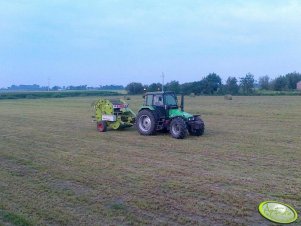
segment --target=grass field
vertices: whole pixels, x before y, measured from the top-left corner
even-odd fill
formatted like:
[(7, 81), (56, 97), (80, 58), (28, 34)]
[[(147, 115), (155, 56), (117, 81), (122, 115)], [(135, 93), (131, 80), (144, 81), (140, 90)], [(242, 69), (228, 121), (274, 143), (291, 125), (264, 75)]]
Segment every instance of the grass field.
[[(220, 97), (186, 97), (186, 111), (201, 114), (206, 124), (205, 134), (201, 137), (188, 137), (184, 140), (176, 140), (165, 134), (147, 137), (138, 135), (134, 127), (123, 131), (110, 131), (99, 134), (91, 120), (92, 111), (90, 105), (96, 98), (92, 97), (26, 100), (0, 100), (0, 225), (142, 225), (146, 224), (161, 225), (274, 225), (261, 217), (257, 210), (258, 204), (265, 200), (276, 200), (291, 204), (301, 215), (301, 96), (283, 97), (234, 97), (232, 101), (227, 101)], [(143, 98), (137, 96), (128, 101), (131, 107), (136, 113)], [(299, 219), (292, 225), (301, 225)]]
[(70, 90), (67, 90), (63, 91), (12, 91), (6, 92), (0, 91), (0, 100), (11, 99), (30, 99), (51, 98), (62, 98), (73, 97), (104, 96), (109, 96), (107, 95), (115, 96), (125, 94), (126, 91), (122, 90)]

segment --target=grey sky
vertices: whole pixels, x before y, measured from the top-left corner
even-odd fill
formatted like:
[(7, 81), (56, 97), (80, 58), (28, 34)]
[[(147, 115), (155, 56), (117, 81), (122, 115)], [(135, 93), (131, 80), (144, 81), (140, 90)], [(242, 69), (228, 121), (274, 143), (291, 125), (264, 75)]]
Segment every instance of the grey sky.
[(215, 72), (225, 79), (229, 76), (240, 77), (251, 71), (256, 77), (267, 75), (273, 77), (295, 71), (301, 72), (301, 1), (293, 0), (280, 0), (226, 1), (216, 0), (210, 1), (198, 0), (103, 0), (69, 1), (65, 0), (0, 0), (0, 87), (6, 87), (13, 84), (34, 84), (46, 85), (49, 77), (52, 85), (76, 85), (85, 84), (92, 86), (111, 84), (120, 84), (125, 85), (133, 81), (145, 83), (161, 82), (161, 72), (165, 73), (166, 81), (175, 80), (185, 82), (199, 80), (211, 72)]

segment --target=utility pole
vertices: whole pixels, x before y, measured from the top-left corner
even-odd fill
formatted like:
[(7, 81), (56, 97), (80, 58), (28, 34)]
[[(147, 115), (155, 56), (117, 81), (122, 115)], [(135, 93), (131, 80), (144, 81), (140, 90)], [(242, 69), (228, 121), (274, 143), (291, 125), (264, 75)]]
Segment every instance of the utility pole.
[(50, 89), (50, 78), (48, 76), (48, 92)]
[(162, 93), (164, 90), (164, 78), (165, 76), (163, 72), (162, 73)]

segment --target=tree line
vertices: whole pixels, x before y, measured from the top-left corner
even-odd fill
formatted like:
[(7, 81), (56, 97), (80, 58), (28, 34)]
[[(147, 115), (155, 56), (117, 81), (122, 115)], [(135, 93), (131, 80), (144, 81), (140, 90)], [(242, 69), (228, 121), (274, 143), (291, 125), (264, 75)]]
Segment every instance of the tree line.
[(126, 88), (122, 85), (101, 85), (97, 87), (88, 87), (87, 85), (83, 85), (73, 86), (74, 85), (66, 86), (58, 86), (56, 85), (52, 87), (44, 86), (42, 86), (35, 84), (31, 85), (12, 85), (9, 87), (5, 88), (1, 88), (0, 91), (55, 91), (72, 90), (76, 90), (80, 91), (85, 90), (123, 90)]
[[(222, 83), (221, 77), (215, 73), (210, 73), (205, 77), (198, 81), (190, 82), (185, 83), (181, 84), (177, 81), (174, 80), (164, 85), (164, 90), (173, 91), (177, 93), (191, 94), (196, 95), (223, 95), (227, 94), (236, 95), (250, 95), (254, 94), (259, 91), (265, 90), (276, 91), (291, 91), (296, 90), (296, 86), (299, 81), (301, 81), (301, 74), (297, 72), (293, 72), (285, 75), (280, 75), (274, 79), (270, 79), (268, 75), (260, 77), (258, 81), (256, 81), (253, 74), (249, 73), (244, 76), (238, 79), (235, 77), (228, 77), (225, 83)], [(162, 83), (153, 83), (149, 85), (143, 85), (142, 83), (134, 82), (128, 84), (125, 88), (129, 94), (141, 94), (146, 91), (151, 92), (158, 91), (162, 90)]]

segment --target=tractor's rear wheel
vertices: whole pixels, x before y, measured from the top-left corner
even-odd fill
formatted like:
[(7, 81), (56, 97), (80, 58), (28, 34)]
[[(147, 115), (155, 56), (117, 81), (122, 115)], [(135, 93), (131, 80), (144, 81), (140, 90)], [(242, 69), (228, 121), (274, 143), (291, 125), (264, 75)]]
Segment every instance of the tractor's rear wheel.
[(181, 118), (179, 117), (172, 119), (170, 126), (170, 133), (172, 137), (177, 139), (181, 139), (185, 138), (185, 137), (187, 133), (187, 129), (185, 121)]
[(138, 113), (136, 122), (137, 124), (137, 129), (140, 134), (145, 135), (151, 135), (155, 134), (156, 130), (156, 123), (157, 125), (156, 119), (153, 113), (149, 110), (142, 110)]
[(104, 121), (101, 121), (97, 122), (97, 128), (98, 132), (106, 132), (107, 128), (106, 122)]

